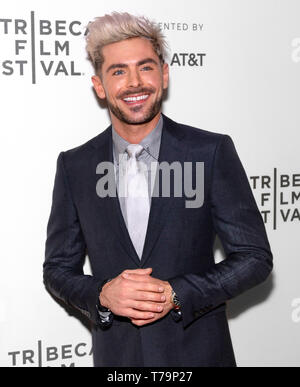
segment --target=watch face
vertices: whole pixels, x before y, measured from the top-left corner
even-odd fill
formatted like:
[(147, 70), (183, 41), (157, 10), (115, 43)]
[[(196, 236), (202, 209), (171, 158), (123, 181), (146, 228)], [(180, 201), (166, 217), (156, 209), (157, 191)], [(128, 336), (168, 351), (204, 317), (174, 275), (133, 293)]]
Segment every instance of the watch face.
[(178, 298), (175, 292), (173, 290), (172, 292), (172, 299), (173, 303), (177, 306), (175, 307), (180, 307), (180, 303)]

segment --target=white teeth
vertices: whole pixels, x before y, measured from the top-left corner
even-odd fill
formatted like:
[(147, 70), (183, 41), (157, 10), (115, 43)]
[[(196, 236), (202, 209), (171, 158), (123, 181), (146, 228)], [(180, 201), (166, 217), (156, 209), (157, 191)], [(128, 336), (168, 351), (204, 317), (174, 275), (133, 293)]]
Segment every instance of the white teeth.
[(124, 101), (129, 102), (134, 102), (147, 99), (148, 97), (148, 95), (142, 95), (144, 96), (132, 97), (124, 98)]

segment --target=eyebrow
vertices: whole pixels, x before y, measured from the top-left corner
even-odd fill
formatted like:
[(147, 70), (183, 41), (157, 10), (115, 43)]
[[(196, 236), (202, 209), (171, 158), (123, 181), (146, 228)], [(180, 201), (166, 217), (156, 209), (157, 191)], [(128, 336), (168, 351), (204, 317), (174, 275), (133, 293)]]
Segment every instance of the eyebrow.
[[(146, 64), (151, 63), (157, 65), (158, 65), (157, 61), (156, 61), (152, 58), (147, 58), (142, 60), (138, 62), (137, 62), (136, 66), (138, 67), (143, 65)], [(114, 69), (121, 68), (128, 68), (128, 65), (123, 63), (120, 63), (116, 64), (112, 64), (111, 67), (110, 65), (106, 71), (106, 73), (107, 73)]]

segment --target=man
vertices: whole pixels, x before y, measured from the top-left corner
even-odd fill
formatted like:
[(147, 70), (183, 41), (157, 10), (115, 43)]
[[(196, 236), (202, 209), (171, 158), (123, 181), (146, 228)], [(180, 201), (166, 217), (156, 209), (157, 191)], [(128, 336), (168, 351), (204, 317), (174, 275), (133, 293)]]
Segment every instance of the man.
[[(156, 25), (145, 18), (138, 18), (128, 14), (114, 13), (97, 19), (88, 27), (87, 48), (97, 74), (91, 78), (98, 97), (107, 102), (112, 124), (109, 128), (83, 145), (59, 155), (53, 195), (53, 202), (47, 231), (46, 258), (44, 265), (44, 279), (47, 287), (53, 294), (84, 313), (92, 322), (94, 366), (236, 366), (226, 317), (225, 302), (264, 281), (272, 271), (272, 256), (262, 219), (252, 194), (246, 175), (230, 137), (178, 124), (161, 114), (163, 95), (168, 86), (169, 70), (165, 60), (165, 40)], [(178, 188), (187, 187), (189, 182), (199, 188), (199, 177), (203, 193), (202, 203), (193, 203), (187, 189), (180, 197)], [(174, 175), (168, 182), (159, 167), (164, 164), (173, 165), (186, 172), (177, 184)], [(218, 264), (214, 263), (213, 248), (216, 233), (220, 238), (227, 258)], [(87, 252), (94, 275), (83, 275), (83, 263)], [(168, 195), (163, 195), (158, 187), (171, 186)], [(199, 165), (204, 166), (202, 180)], [(116, 186), (111, 189), (111, 175)]]

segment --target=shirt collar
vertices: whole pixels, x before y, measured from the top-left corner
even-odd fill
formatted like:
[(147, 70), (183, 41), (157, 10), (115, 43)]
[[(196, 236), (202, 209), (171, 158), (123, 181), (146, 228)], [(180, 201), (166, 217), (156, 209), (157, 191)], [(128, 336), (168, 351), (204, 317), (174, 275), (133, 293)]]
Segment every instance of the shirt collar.
[[(158, 123), (156, 126), (140, 143), (150, 155), (156, 160), (158, 160), (160, 144), (163, 125), (163, 119), (162, 114)], [(112, 130), (113, 148), (115, 160), (118, 162), (120, 154), (124, 154), (126, 152), (126, 148), (130, 143), (127, 141), (117, 133), (112, 125)]]

